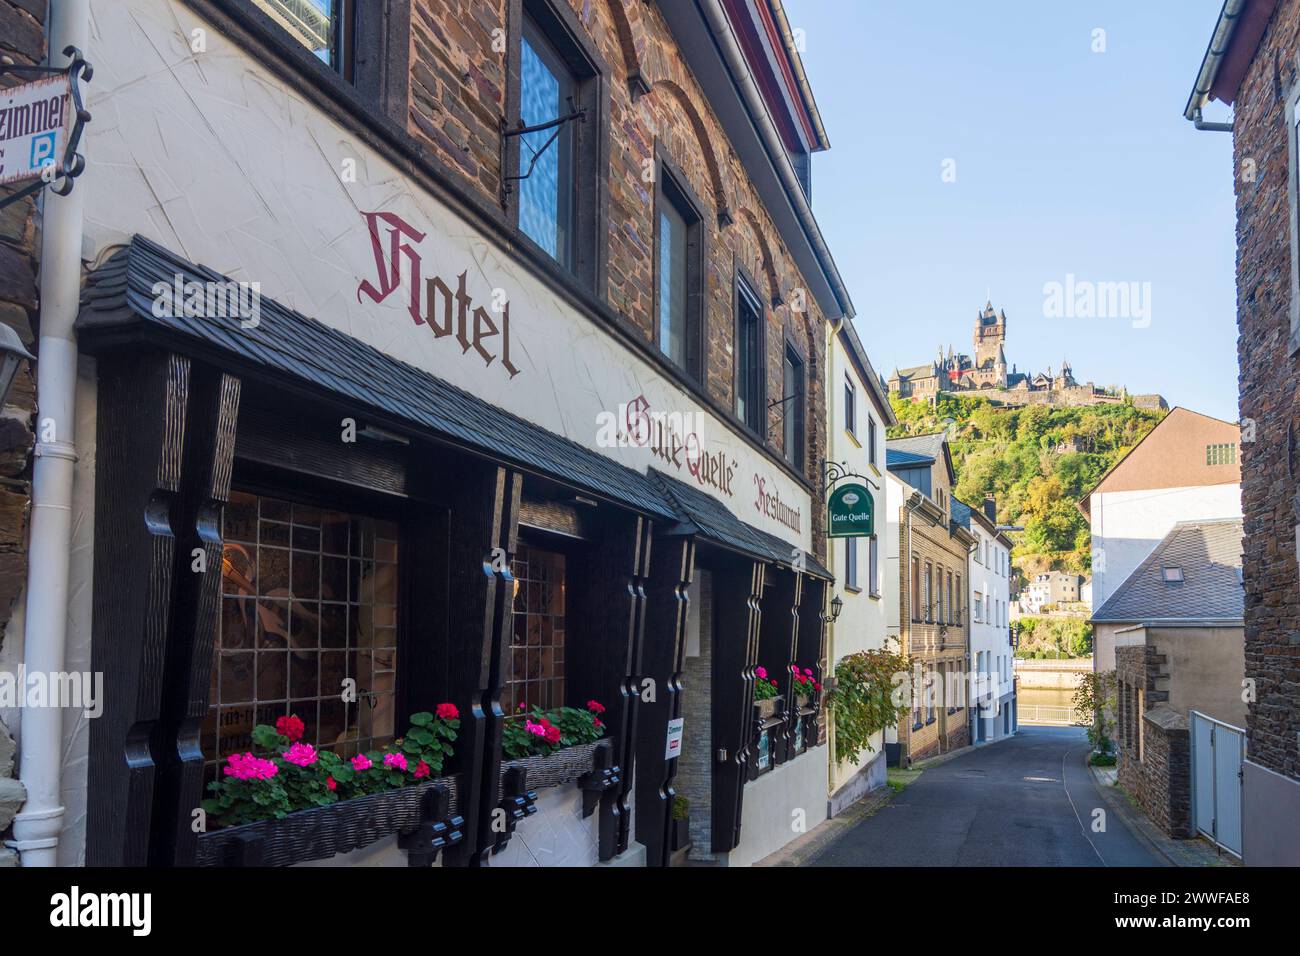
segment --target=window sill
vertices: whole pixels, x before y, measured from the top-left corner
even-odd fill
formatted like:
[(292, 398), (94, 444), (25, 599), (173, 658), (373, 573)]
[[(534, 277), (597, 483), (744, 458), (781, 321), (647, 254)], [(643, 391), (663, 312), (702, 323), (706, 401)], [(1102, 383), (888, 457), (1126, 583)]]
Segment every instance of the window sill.
[(936, 722), (936, 717), (930, 717), (925, 721), (925, 725), (928, 726)]
[(850, 593), (855, 594), (861, 594), (863, 590), (860, 586), (852, 585), (846, 583), (844, 586), (844, 590)]
[(861, 442), (853, 431), (846, 428), (844, 431), (845, 436), (849, 439), (856, 448), (861, 449), (862, 447)]
[(878, 591), (872, 591), (869, 595), (870, 598), (874, 600), (880, 600), (882, 597), (882, 593)]

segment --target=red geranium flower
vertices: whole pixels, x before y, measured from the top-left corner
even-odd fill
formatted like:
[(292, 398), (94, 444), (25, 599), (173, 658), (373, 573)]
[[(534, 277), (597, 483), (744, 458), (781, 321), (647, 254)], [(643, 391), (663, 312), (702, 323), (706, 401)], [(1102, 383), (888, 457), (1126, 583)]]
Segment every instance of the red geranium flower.
[(439, 719), (448, 720), (453, 720), (458, 719), (459, 715), (457, 707), (452, 703), (447, 702), (438, 704), (436, 711), (436, 715)]
[(275, 728), (278, 733), (288, 738), (289, 742), (295, 742), (301, 739), (305, 730), (304, 722), (295, 715), (280, 716), (276, 721)]
[(559, 728), (551, 725), (547, 725), (545, 738), (548, 743), (553, 744), (559, 743), (561, 738), (561, 732)]
[(431, 774), (431, 769), (425, 761), (421, 760), (417, 765), (413, 774), (415, 778), (419, 779), (427, 777)]
[(596, 700), (592, 699), (587, 702), (586, 706), (589, 711), (595, 714), (601, 714), (605, 712), (606, 708)]
[(326, 781), (326, 785), (328, 790), (333, 791), (337, 790), (337, 783), (332, 776), (328, 776)]
[(593, 718), (595, 727), (599, 728), (603, 728), (604, 726), (603, 722), (597, 717)]

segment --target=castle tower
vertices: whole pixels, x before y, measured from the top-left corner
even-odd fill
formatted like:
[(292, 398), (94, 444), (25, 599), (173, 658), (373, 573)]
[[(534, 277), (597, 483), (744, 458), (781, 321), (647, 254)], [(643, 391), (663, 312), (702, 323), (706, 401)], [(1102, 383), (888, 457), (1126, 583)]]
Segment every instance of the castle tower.
[(990, 300), (977, 318), (973, 334), (974, 364), (976, 370), (988, 369), (989, 374), (980, 377), (995, 387), (1006, 388), (1006, 366), (1003, 348), (1006, 337), (1006, 321), (1005, 312), (995, 312)]

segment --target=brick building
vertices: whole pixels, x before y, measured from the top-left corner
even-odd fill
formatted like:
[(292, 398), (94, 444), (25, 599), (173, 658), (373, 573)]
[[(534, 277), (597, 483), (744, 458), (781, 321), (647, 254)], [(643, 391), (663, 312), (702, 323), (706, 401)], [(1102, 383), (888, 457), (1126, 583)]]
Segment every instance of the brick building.
[[(1255, 690), (1247, 715), (1247, 757), (1243, 772), (1243, 856), (1248, 864), (1300, 864), (1300, 726), (1300, 592), (1296, 548), (1300, 511), (1297, 482), (1300, 466), (1293, 437), (1300, 415), (1295, 386), (1300, 365), (1300, 155), (1296, 137), (1297, 103), (1300, 99), (1300, 3), (1295, 0), (1226, 0), (1183, 114), (1212, 135), (1230, 129), (1233, 139), (1233, 179), (1237, 202), (1237, 272), (1241, 422), (1241, 500), (1245, 531), (1245, 675)], [(1231, 124), (1205, 123), (1201, 110), (1211, 98), (1233, 106)]]
[(967, 683), (970, 666), (968, 588), (970, 551), (977, 541), (972, 532), (954, 519), (952, 493), (955, 477), (945, 434), (937, 433), (887, 441), (887, 504), (891, 553), (897, 560), (899, 584), (898, 632), (901, 651), (914, 659), (912, 717), (901, 722), (896, 732), (899, 763), (903, 764), (970, 745), (967, 708)]
[[(752, 862), (792, 839), (791, 812), (825, 813), (827, 772), (823, 702), (794, 694), (793, 669), (824, 678), (830, 597), (819, 480), (826, 453), (826, 340), (853, 308), (810, 209), (811, 156), (829, 145), (778, 0), (645, 3), (634, 0), (395, 0), (386, 4), (275, 0), (72, 0), (43, 28), (39, 3), (2, 1), (0, 17), (61, 49), (71, 31), (95, 68), (79, 196), (80, 310), (73, 295), (76, 443), (70, 502), (66, 667), (104, 676), (103, 720), (65, 722), (62, 737), (28, 718), (23, 747), (61, 756), (34, 771), (14, 831), (25, 864), (228, 864), (244, 862), (429, 863), (435, 854), (412, 833), (455, 832), (440, 864), (669, 863), (674, 798), (689, 796), (690, 838), (701, 855), (733, 865)], [(231, 758), (253, 746), (255, 726), (298, 715), (309, 743), (347, 755), (393, 744), (411, 718), (446, 703), (462, 714), (458, 741), (426, 803), (395, 790), (327, 845), (309, 846), (265, 820), (253, 842), (182, 825)], [(589, 699), (603, 704), (603, 738), (574, 754), (508, 759), (503, 742), (521, 708), (583, 708)], [(6, 270), (0, 297), (34, 307), (22, 269)], [(30, 618), (12, 662), (21, 663), (51, 640)], [(755, 701), (758, 667), (768, 669), (776, 696)], [(350, 680), (366, 706), (334, 689)], [(695, 758), (674, 785), (681, 751)], [(321, 808), (346, 819), (345, 799)]]

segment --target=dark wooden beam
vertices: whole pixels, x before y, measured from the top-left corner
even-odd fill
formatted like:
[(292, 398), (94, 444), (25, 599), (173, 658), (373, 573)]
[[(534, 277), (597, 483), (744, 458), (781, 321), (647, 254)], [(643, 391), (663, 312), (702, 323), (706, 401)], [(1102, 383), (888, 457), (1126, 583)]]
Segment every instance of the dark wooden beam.
[(165, 652), (163, 702), (158, 754), (160, 773), (158, 793), (154, 808), (152, 860), (153, 865), (195, 865), (198, 832), (194, 829), (194, 814), (203, 800), (203, 762), (199, 731), (209, 705), (214, 644), (218, 627), (223, 561), (222, 519), (230, 493), (240, 395), (240, 380), (208, 367), (196, 366), (192, 372), (184, 452), (182, 489), (175, 506), (177, 536), (171, 625)]
[[(645, 623), (641, 673), (650, 683), (654, 695), (641, 703), (640, 728), (636, 742), (636, 839), (646, 846), (648, 866), (667, 866), (671, 853), (671, 811), (678, 758), (665, 758), (668, 721), (681, 717), (683, 705), (682, 674), (685, 667), (686, 631), (689, 608), (688, 589), (694, 577), (695, 546), (691, 537), (655, 537), (654, 557), (645, 586)], [(707, 694), (706, 687), (696, 691)]]
[(499, 804), (503, 715), (500, 699), (503, 677), (507, 672), (515, 579), (509, 567), (516, 551), (523, 474), (489, 463), (471, 461), (447, 470), (449, 509), (447, 513), (448, 582), (447, 599), (447, 687), (471, 689), (467, 707), (461, 708), (461, 725), (454, 756), (443, 772), (460, 773), (463, 787), (460, 808), (465, 820), (466, 839), (444, 855), (445, 865), (483, 865), (496, 842), (493, 812)]
[(714, 757), (712, 823), (712, 848), (714, 852), (728, 852), (739, 844), (744, 786), (752, 753), (754, 667), (757, 663), (766, 563), (736, 558), (728, 558), (719, 562), (713, 573), (713, 612), (714, 616), (712, 714)]
[(770, 679), (777, 680), (780, 694), (784, 701), (785, 720), (769, 732), (773, 763), (782, 763), (794, 756), (793, 737), (795, 710), (791, 669), (796, 662), (802, 575), (783, 568), (773, 567), (768, 570), (767, 585), (764, 591), (758, 662), (768, 670)]
[(183, 449), (192, 369), (188, 359), (150, 349), (102, 355), (98, 365), (93, 619), (91, 669), (104, 675), (104, 712), (90, 727), (86, 859), (91, 866), (143, 866), (149, 862), (156, 766), (155, 758), (176, 557), (178, 502), (181, 490)]

